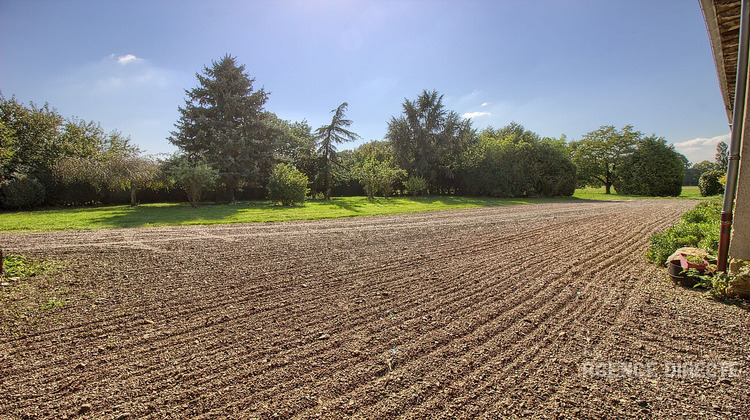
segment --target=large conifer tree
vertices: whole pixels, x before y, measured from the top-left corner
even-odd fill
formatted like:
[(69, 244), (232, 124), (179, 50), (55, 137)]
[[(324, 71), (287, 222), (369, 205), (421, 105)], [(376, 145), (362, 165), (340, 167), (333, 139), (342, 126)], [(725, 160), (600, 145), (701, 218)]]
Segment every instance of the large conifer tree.
[(227, 190), (230, 201), (234, 201), (235, 193), (246, 185), (263, 186), (274, 163), (274, 140), (277, 136), (263, 109), (269, 95), (263, 88), (253, 91), (253, 80), (244, 70), (246, 66), (237, 64), (235, 56), (226, 55), (217, 62), (212, 61), (212, 67), (205, 67), (202, 74), (195, 74), (200, 85), (186, 92), (185, 106), (179, 108), (181, 116), (169, 138), (170, 142), (178, 147), (191, 159), (201, 158), (218, 171), (222, 183)]
[(458, 156), (473, 142), (474, 136), (470, 120), (461, 118), (456, 112), (447, 110), (442, 102), (443, 96), (436, 91), (424, 90), (415, 101), (405, 100), (403, 104), (403, 115), (390, 118), (386, 138), (392, 146), (396, 164), (408, 172), (408, 176), (419, 176), (427, 181), (430, 193), (445, 192), (455, 188), (455, 167)]
[(331, 124), (319, 127), (314, 133), (318, 142), (318, 152), (321, 157), (325, 199), (330, 200), (333, 181), (333, 166), (337, 161), (337, 150), (336, 145), (347, 141), (354, 141), (360, 138), (357, 134), (347, 129), (352, 124), (352, 120), (346, 119), (344, 115), (348, 105), (346, 101), (330, 112), (334, 114), (332, 118)]

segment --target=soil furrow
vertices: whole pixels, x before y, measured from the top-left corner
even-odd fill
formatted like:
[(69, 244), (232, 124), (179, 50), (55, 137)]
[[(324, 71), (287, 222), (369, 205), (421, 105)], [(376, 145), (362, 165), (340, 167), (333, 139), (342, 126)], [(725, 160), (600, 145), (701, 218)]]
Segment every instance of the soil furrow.
[[(201, 226), (39, 234), (0, 235), (5, 250), (63, 261), (69, 295), (67, 308), (34, 314), (36, 326), (14, 320), (14, 330), (0, 330), (0, 372), (6, 392), (0, 403), (0, 417), (73, 417), (83, 411), (95, 418), (233, 417), (238, 418), (381, 418), (584, 417), (678, 417), (687, 412), (710, 418), (722, 414), (738, 418), (750, 409), (742, 391), (750, 384), (748, 376), (734, 376), (724, 383), (697, 378), (676, 381), (585, 377), (580, 372), (583, 363), (599, 360), (733, 360), (750, 369), (747, 309), (699, 299), (694, 292), (664, 284), (661, 270), (643, 265), (648, 236), (670, 225), (695, 203), (678, 200), (638, 200), (623, 202), (573, 202), (335, 220), (247, 225)], [(667, 396), (696, 391), (694, 399), (675, 399)], [(710, 315), (695, 318), (696, 306)]]

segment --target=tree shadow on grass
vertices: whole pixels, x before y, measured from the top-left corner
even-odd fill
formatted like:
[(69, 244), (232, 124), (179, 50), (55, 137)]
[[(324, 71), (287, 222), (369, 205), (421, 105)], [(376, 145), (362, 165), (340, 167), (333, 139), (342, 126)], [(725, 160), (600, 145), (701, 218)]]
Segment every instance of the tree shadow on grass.
[(93, 220), (94, 224), (98, 225), (104, 228), (120, 228), (177, 225), (202, 224), (220, 223), (222, 220), (236, 215), (245, 206), (227, 205), (204, 205), (194, 208), (187, 204), (171, 204), (167, 205), (143, 205), (135, 207), (123, 207), (106, 216)]
[(362, 202), (356, 202), (350, 199), (340, 199), (335, 197), (328, 201), (321, 200), (320, 203), (332, 205), (354, 213), (361, 213)]
[[(276, 215), (268, 220), (282, 221), (287, 220), (301, 220), (320, 217), (308, 217), (296, 211), (306, 213), (303, 206), (277, 206), (267, 201), (254, 201), (244, 204), (204, 204), (194, 209), (186, 203), (162, 204), (147, 204), (136, 207), (122, 206), (111, 208), (100, 217), (91, 219), (92, 228), (123, 228), (180, 225), (202, 225), (238, 222), (243, 222), (242, 214), (249, 210), (258, 210), (267, 211)], [(353, 197), (334, 198), (328, 201), (312, 200), (307, 203), (316, 205), (315, 211), (325, 216), (327, 208), (336, 214), (336, 208), (346, 211), (351, 215), (378, 214), (377, 210), (373, 211), (369, 206), (376, 205), (402, 207), (407, 212), (413, 212), (408, 202), (399, 204), (398, 200), (405, 198), (421, 204), (427, 207), (444, 205), (439, 209), (462, 208), (466, 206), (487, 207), (545, 202), (563, 202), (602, 203), (606, 201), (584, 199), (573, 197), (550, 199), (525, 198), (515, 199), (493, 199), (477, 197), (445, 196), (433, 196), (376, 198), (372, 202), (363, 197)], [(249, 216), (247, 222), (260, 221)], [(288, 217), (278, 217), (288, 212)], [(338, 214), (333, 217), (342, 217), (347, 215)]]

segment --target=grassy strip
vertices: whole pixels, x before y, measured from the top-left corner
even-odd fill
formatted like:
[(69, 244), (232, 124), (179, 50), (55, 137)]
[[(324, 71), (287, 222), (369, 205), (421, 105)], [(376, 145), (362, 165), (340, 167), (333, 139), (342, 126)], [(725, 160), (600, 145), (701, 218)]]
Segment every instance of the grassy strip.
[[(509, 199), (447, 196), (426, 197), (396, 197), (369, 201), (364, 197), (339, 197), (329, 201), (315, 200), (306, 202), (304, 206), (289, 207), (277, 206), (268, 201), (254, 201), (231, 204), (204, 205), (194, 210), (188, 204), (168, 203), (146, 204), (137, 207), (117, 206), (54, 209), (28, 212), (12, 212), (0, 214), (0, 232), (31, 232), (65, 230), (107, 229), (116, 228), (241, 223), (274, 222), (296, 220), (308, 220), (363, 216), (398, 214), (455, 209), (460, 209), (571, 200), (570, 197), (551, 199), (535, 198)], [(576, 200), (618, 200), (638, 198), (614, 194), (606, 195), (603, 189), (578, 189), (572, 198)], [(683, 198), (696, 198), (695, 193), (688, 188)]]
[(132, 207), (126, 205), (116, 206), (77, 208), (5, 213), (0, 219), (0, 231), (8, 232), (101, 229), (115, 228), (239, 223), (274, 222), (294, 220), (309, 220), (348, 217), (411, 213), (430, 211), (546, 202), (552, 199), (507, 199), (443, 196), (439, 197), (398, 197), (369, 201), (364, 197), (347, 197), (335, 198), (329, 201), (315, 200), (306, 202), (304, 206), (287, 207), (274, 205), (268, 201), (254, 201), (231, 204), (204, 205), (194, 209), (186, 204), (169, 203), (149, 204)]

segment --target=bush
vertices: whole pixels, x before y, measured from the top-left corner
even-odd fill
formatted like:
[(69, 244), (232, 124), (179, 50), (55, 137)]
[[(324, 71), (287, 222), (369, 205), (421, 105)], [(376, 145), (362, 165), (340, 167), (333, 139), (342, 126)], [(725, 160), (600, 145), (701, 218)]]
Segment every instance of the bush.
[(276, 202), (280, 202), (284, 205), (304, 204), (305, 197), (308, 192), (308, 177), (293, 166), (284, 162), (275, 166), (269, 180), (267, 188), (272, 201)]
[(181, 159), (177, 164), (168, 171), (169, 176), (176, 185), (185, 192), (192, 207), (196, 208), (205, 190), (212, 188), (216, 183), (219, 177), (218, 171), (204, 163), (192, 165), (185, 159)]
[(385, 197), (389, 197), (393, 191), (393, 184), (398, 180), (405, 176), (405, 171), (401, 169), (393, 167), (393, 159), (389, 158), (383, 161), (379, 161), (373, 157), (367, 157), (354, 172), (354, 176), (361, 184), (367, 195), (368, 199), (373, 199), (375, 194), (379, 194)]
[(411, 176), (405, 181), (404, 185), (408, 193), (414, 196), (416, 196), (424, 192), (427, 188), (427, 181), (423, 177), (417, 176)]
[(45, 198), (45, 188), (36, 178), (30, 177), (24, 174), (14, 173), (7, 179), (0, 182), (0, 208), (7, 209), (13, 209), (32, 208), (41, 204)]
[(623, 159), (612, 182), (617, 193), (625, 195), (658, 196), (680, 196), (685, 172), (683, 161), (672, 145), (668, 145), (664, 139), (652, 136), (641, 139), (638, 143), (638, 148), (631, 154)]
[(719, 170), (711, 170), (703, 173), (700, 178), (699, 183), (699, 188), (702, 196), (709, 196), (716, 195), (724, 193), (724, 187), (721, 182), (721, 179), (726, 176), (724, 172)]
[(535, 194), (544, 197), (568, 197), (574, 194), (577, 184), (576, 168), (569, 156), (556, 149), (551, 145), (546, 143), (542, 143), (537, 146), (534, 156), (535, 158), (535, 173), (537, 178), (535, 188)]
[(576, 169), (566, 152), (550, 143), (532, 139), (528, 141), (516, 141), (512, 138), (496, 138), (484, 136), (477, 144), (470, 147), (462, 154), (459, 166), (462, 179), (462, 187), (465, 194), (476, 196), (511, 197), (540, 196), (546, 197), (557, 196), (569, 196), (574, 193), (576, 185)]
[(649, 261), (658, 264), (664, 264), (669, 256), (681, 247), (695, 247), (714, 254), (718, 251), (719, 228), (720, 223), (721, 203), (717, 201), (706, 201), (698, 204), (695, 209), (684, 214), (680, 222), (664, 231), (651, 237), (651, 244), (646, 256)]

